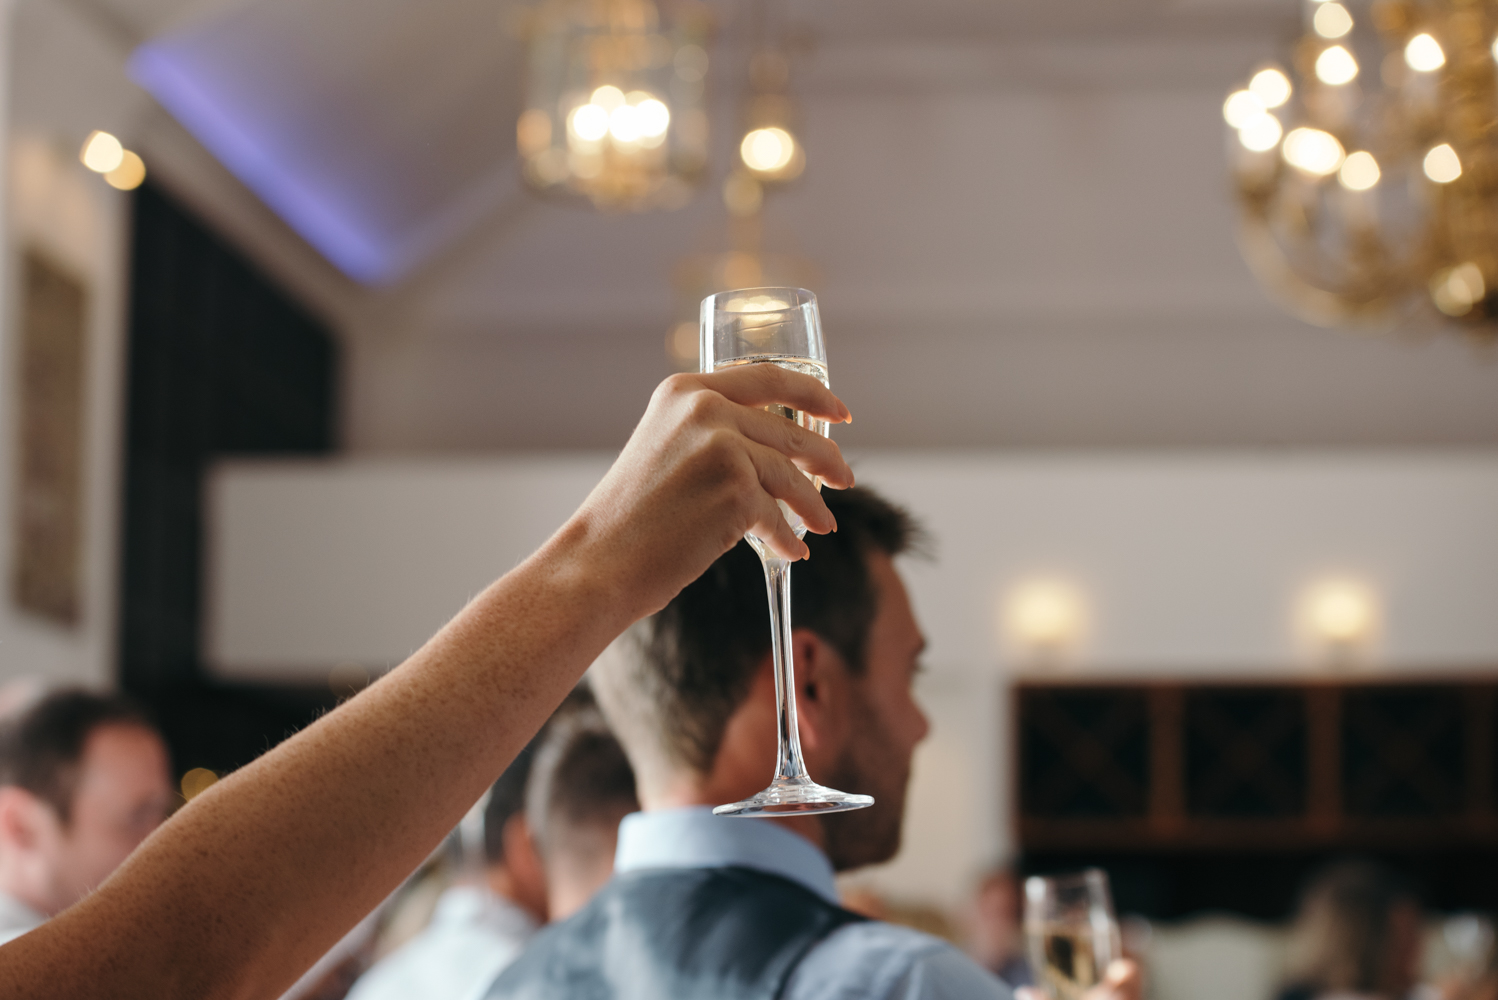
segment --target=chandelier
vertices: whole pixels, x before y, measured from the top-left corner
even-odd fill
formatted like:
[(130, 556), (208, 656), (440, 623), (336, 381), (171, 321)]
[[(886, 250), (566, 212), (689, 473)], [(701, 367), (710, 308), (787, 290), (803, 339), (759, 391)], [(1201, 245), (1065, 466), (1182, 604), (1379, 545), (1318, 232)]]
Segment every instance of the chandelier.
[(534, 189), (545, 194), (584, 197), (601, 209), (640, 210), (683, 206), (707, 170), (709, 124), (705, 108), (708, 18), (702, 6), (685, 0), (659, 8), (652, 0), (545, 0), (530, 13), (525, 32), (528, 45), (526, 108), (517, 122), (517, 139), (524, 179)]
[(1434, 309), (1487, 340), (1498, 333), (1498, 122), (1498, 4), (1490, 0), (1380, 0), (1370, 3), (1313, 0), (1305, 4), (1306, 34), (1294, 46), (1288, 67), (1264, 66), (1227, 98), (1222, 111), (1232, 131), (1229, 156), (1240, 206), (1240, 234), (1245, 256), (1259, 279), (1302, 317), (1319, 324), (1398, 323)]

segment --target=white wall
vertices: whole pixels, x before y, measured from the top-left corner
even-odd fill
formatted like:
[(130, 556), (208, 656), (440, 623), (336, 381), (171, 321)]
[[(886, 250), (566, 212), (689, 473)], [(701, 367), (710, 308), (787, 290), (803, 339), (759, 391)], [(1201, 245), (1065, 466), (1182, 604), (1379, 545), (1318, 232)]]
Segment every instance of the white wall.
[[(0, 410), (0, 563), (6, 576), (4, 597), (0, 601), (0, 683), (21, 678), (104, 686), (112, 682), (115, 640), (115, 593), (125, 310), (127, 199), (80, 166), (75, 152), (88, 130), (78, 131), (77, 121), (118, 130), (129, 114), (130, 95), (120, 92), (120, 65), (103, 42), (63, 6), (29, 3), (4, 6), (5, 115), (3, 155), (6, 197), (3, 304), (4, 342), (0, 355), (0, 384), (5, 404)], [(16, 382), (19, 254), (26, 245), (36, 247), (83, 279), (88, 293), (85, 348), (84, 491), (81, 618), (75, 626), (64, 628), (16, 609), (9, 598), (17, 436)]]
[[(1352, 669), (1363, 672), (1486, 671), (1498, 668), (1498, 454), (1134, 454), (1037, 457), (1007, 453), (884, 453), (854, 457), (859, 480), (910, 506), (932, 530), (936, 560), (906, 560), (905, 571), (931, 646), (919, 692), (934, 721), (933, 735), (919, 752), (907, 824), (908, 852), (872, 878), (893, 894), (950, 902), (963, 892), (974, 870), (1009, 853), (1007, 686), (1016, 675), (1036, 668), (1003, 644), (996, 625), (999, 595), (1030, 574), (1065, 575), (1089, 596), (1094, 621), (1083, 645), (1062, 669), (1072, 676), (1236, 676)], [(210, 488), (209, 663), (226, 676), (322, 676), (342, 662), (379, 670), (398, 662), (478, 589), (521, 558), (559, 525), (607, 465), (607, 455), (453, 461), (232, 462), (217, 467)], [(1329, 572), (1357, 575), (1380, 596), (1383, 620), (1373, 643), (1355, 665), (1331, 667), (1298, 642), (1292, 623), (1296, 596), (1307, 581)]]
[(127, 24), (100, 6), (39, 0), (0, 0), (0, 187), (6, 195), (0, 315), (4, 325), (0, 361), (0, 583), (9, 586), (15, 435), (14, 343), (19, 304), (15, 295), (19, 249), (34, 244), (84, 279), (88, 286), (83, 613), (77, 627), (64, 629), (18, 611), (0, 588), (0, 684), (20, 677), (108, 686), (115, 680), (116, 624), (128, 266), (129, 198), (78, 164), (77, 151), (91, 129), (106, 129), (143, 154), (151, 175), (220, 229), (231, 232), (249, 256), (336, 326), (353, 305), (352, 287), (258, 203), (127, 78), (124, 66), (134, 40)]

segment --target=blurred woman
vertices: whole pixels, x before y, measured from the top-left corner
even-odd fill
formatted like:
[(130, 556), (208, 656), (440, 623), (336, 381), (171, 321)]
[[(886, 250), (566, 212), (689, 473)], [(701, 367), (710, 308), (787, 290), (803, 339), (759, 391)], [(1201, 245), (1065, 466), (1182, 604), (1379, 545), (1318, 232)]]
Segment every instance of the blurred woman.
[(1288, 985), (1280, 992), (1280, 1000), (1376, 1000), (1405, 1000), (1416, 986), (1421, 956), (1421, 908), (1415, 893), (1399, 875), (1374, 862), (1346, 861), (1333, 864), (1314, 877), (1304, 893), (1292, 933), (1288, 966)]

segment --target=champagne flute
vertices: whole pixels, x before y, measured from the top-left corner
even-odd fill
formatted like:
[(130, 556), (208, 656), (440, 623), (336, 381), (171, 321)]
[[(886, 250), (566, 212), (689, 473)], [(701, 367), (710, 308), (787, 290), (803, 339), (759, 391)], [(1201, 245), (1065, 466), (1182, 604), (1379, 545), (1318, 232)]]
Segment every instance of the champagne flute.
[(1119, 927), (1114, 915), (1106, 872), (1095, 868), (1073, 874), (1053, 877), (1031, 877), (1025, 881), (1025, 929), (1029, 959), (1035, 982), (1053, 1000), (1079, 1000), (1103, 980), (1110, 964), (1122, 955)]
[[(748, 364), (771, 364), (813, 376), (828, 385), (825, 349), (815, 295), (807, 291), (793, 288), (756, 288), (716, 293), (702, 302), (700, 334), (700, 368), (705, 373)], [(780, 557), (753, 533), (745, 536), (760, 557), (766, 576), (772, 632), (772, 656), (777, 703), (778, 747), (776, 770), (771, 786), (747, 800), (715, 807), (714, 815), (742, 817), (839, 812), (873, 805), (872, 796), (846, 793), (817, 784), (807, 773), (799, 741), (791, 637), (790, 561)], [(788, 407), (776, 405), (765, 408), (825, 437), (829, 423)], [(806, 524), (782, 500), (777, 503), (798, 538), (805, 536)], [(821, 479), (813, 477), (814, 486), (821, 489)]]

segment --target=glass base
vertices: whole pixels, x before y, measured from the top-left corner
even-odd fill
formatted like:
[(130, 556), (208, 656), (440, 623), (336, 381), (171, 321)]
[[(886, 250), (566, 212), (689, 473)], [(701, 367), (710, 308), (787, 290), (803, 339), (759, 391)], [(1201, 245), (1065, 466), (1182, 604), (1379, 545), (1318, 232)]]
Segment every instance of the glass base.
[(865, 808), (874, 805), (873, 796), (847, 793), (819, 785), (809, 778), (776, 778), (770, 787), (748, 799), (735, 803), (717, 806), (713, 810), (714, 815), (746, 818), (835, 813)]

